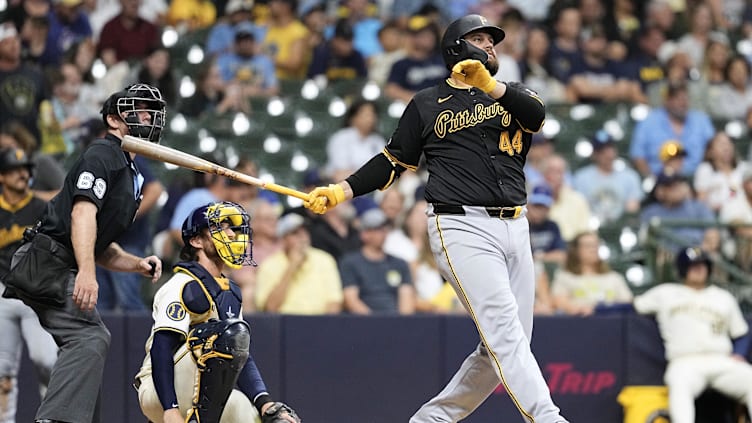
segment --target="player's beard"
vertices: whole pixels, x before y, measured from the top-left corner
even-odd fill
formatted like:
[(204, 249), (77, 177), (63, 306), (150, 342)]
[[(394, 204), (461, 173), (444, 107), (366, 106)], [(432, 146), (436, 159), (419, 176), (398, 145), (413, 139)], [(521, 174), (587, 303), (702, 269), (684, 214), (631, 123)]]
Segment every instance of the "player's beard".
[(498, 71), (499, 67), (498, 60), (493, 56), (489, 55), (487, 62), (485, 64), (486, 69), (490, 72), (491, 76), (495, 76)]

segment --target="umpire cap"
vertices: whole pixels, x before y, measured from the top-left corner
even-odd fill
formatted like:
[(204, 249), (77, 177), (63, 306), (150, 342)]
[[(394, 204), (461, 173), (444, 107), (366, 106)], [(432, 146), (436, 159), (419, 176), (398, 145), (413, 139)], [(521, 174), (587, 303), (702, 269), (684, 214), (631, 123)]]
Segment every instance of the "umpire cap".
[(34, 166), (34, 164), (24, 150), (19, 148), (9, 148), (4, 150), (0, 151), (0, 172), (4, 172), (21, 167), (26, 167), (31, 172)]
[(680, 277), (684, 279), (688, 272), (689, 266), (703, 262), (707, 267), (709, 273), (712, 269), (712, 262), (709, 256), (701, 249), (697, 247), (684, 248), (677, 254), (676, 261), (677, 270)]
[(441, 41), (441, 45), (442, 55), (447, 68), (451, 70), (454, 65), (459, 62), (466, 59), (477, 59), (484, 63), (487, 61), (487, 53), (463, 40), (464, 36), (472, 32), (482, 30), (489, 33), (492, 37), (495, 46), (505, 38), (505, 32), (500, 28), (494, 25), (490, 25), (485, 17), (476, 14), (472, 14), (460, 18), (449, 24)]

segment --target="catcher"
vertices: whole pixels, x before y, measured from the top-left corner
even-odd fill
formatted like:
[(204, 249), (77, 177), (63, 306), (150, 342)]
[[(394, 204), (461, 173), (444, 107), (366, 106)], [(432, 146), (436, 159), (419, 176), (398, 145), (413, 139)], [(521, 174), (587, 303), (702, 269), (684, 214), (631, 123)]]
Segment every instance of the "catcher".
[(300, 419), (289, 406), (272, 400), (250, 352), (250, 328), (241, 315), (241, 293), (238, 285), (223, 275), (225, 267), (237, 269), (244, 265), (252, 265), (250, 217), (241, 206), (230, 202), (216, 202), (197, 208), (187, 217), (182, 226), (183, 247), (181, 254), (182, 261), (175, 266), (173, 275), (157, 292), (154, 299), (152, 332), (146, 343), (147, 355), (135, 380), (140, 406), (145, 416), (155, 423), (245, 423), (257, 420), (256, 416), (260, 414), (262, 423), (300, 423)]

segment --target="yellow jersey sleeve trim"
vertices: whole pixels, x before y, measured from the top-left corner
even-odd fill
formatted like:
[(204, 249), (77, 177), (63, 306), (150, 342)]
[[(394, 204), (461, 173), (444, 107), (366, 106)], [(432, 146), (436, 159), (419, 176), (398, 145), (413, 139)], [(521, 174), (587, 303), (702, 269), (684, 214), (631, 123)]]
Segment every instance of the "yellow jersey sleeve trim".
[(391, 154), (385, 147), (382, 151), (382, 152), (393, 164), (397, 164), (408, 170), (416, 171), (417, 170), (417, 166), (411, 165), (405, 164), (407, 163), (402, 162)]

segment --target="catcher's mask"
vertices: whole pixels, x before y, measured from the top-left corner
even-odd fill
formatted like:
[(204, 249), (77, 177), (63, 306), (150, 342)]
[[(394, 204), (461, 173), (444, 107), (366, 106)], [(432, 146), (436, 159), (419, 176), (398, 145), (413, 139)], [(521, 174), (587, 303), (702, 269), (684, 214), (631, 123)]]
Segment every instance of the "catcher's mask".
[[(162, 131), (165, 125), (166, 109), (166, 104), (159, 89), (143, 83), (138, 83), (130, 86), (125, 89), (110, 96), (102, 106), (102, 116), (105, 123), (108, 115), (113, 114), (121, 118), (128, 125), (129, 135), (156, 143), (160, 143)], [(148, 112), (151, 121), (142, 123), (138, 114), (142, 112)]]
[(478, 60), (487, 65), (488, 55), (485, 51), (469, 43), (463, 39), (467, 34), (477, 31), (484, 31), (490, 34), (495, 45), (502, 41), (505, 37), (505, 32), (500, 28), (494, 25), (490, 25), (485, 17), (476, 14), (472, 14), (460, 18), (452, 22), (447, 28), (441, 40), (441, 49), (443, 58), (446, 65), (449, 70), (457, 63), (463, 60), (470, 59)]
[(227, 266), (233, 269), (238, 269), (245, 265), (253, 265), (252, 254), (252, 231), (250, 227), (250, 217), (243, 207), (231, 202), (225, 201), (205, 205), (196, 209), (187, 217), (182, 226), (182, 239), (186, 246), (194, 236), (200, 235), (203, 229), (208, 229), (210, 237), (219, 256)]

